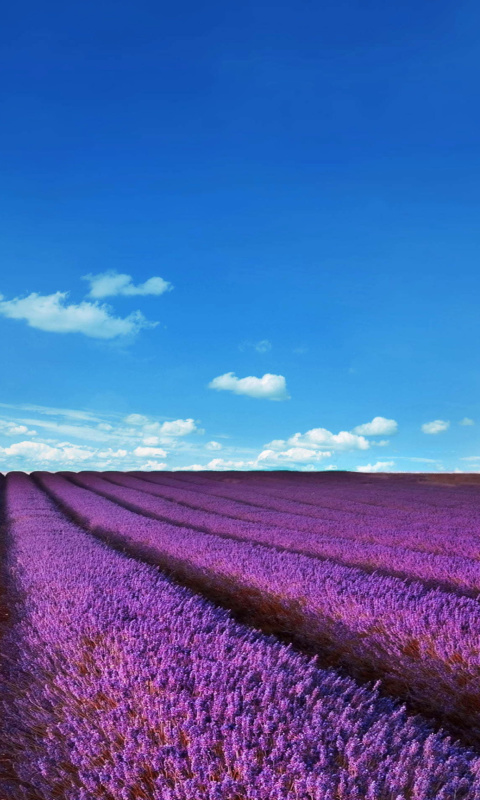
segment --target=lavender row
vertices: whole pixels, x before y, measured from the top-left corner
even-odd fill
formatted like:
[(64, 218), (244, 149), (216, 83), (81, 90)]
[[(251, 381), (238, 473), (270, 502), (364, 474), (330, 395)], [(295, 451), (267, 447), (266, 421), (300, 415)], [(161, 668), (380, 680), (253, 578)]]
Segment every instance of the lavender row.
[(330, 501), (336, 505), (337, 498), (354, 510), (369, 512), (372, 507), (396, 508), (400, 512), (427, 507), (432, 513), (443, 513), (446, 508), (461, 511), (475, 502), (480, 486), (457, 486), (450, 492), (444, 487), (428, 483), (423, 476), (400, 474), (388, 475), (361, 475), (353, 473), (326, 473), (304, 474), (306, 473), (284, 472), (232, 472), (215, 473), (211, 472), (179, 473), (180, 479), (188, 482), (206, 484), (233, 485), (282, 497), (286, 500), (317, 506)]
[[(157, 483), (176, 486), (181, 486), (194, 492), (233, 499), (242, 504), (262, 508), (269, 508), (273, 510), (314, 519), (335, 521), (338, 517), (338, 508), (334, 503), (330, 509), (328, 502), (324, 505), (307, 503), (290, 499), (284, 495), (269, 492), (262, 479), (248, 482), (237, 479), (224, 479), (217, 473), (193, 474), (177, 472), (173, 475), (162, 472), (137, 472), (130, 473), (137, 477)], [(351, 511), (348, 503), (347, 512), (356, 516), (369, 513), (366, 509), (356, 506)]]
[[(410, 523), (435, 520), (436, 525), (444, 521), (449, 524), (468, 524), (477, 509), (479, 490), (470, 486), (468, 496), (452, 505), (448, 505), (448, 498), (440, 505), (432, 505), (429, 501), (432, 489), (429, 485), (402, 484), (401, 476), (389, 476), (387, 481), (379, 482), (384, 476), (373, 475), (375, 482), (370, 487), (362, 482), (357, 483), (355, 474), (345, 476), (338, 482), (321, 483), (320, 478), (309, 488), (302, 480), (303, 474), (288, 473), (292, 478), (281, 480), (278, 475), (272, 478), (270, 473), (235, 473), (235, 478), (225, 478), (223, 473), (181, 474), (180, 480), (203, 490), (219, 492), (225, 490), (233, 495), (246, 496), (271, 503), (288, 503), (291, 509), (298, 508), (297, 513), (311, 515), (328, 513), (333, 518), (338, 518), (338, 513), (368, 519), (380, 511), (385, 519)], [(165, 473), (152, 473), (152, 478), (163, 480)]]
[(314, 662), (232, 621), (229, 615), (163, 578), (157, 571), (108, 550), (65, 520), (26, 476), (12, 474), (8, 480), (7, 501), (13, 545), (8, 566), (19, 588), (18, 621), (7, 642), (8, 651), (16, 654), (16, 666), (8, 673), (3, 716), (9, 731), (11, 772), (1, 794), (20, 800), (53, 800), (56, 796), (68, 800), (190, 800), (201, 797), (207, 800), (377, 800), (381, 797), (412, 800), (474, 800), (480, 792), (480, 760), (471, 751), (452, 742), (372, 689), (318, 668)]
[(242, 607), (273, 630), (286, 631), (297, 642), (320, 650), (327, 663), (344, 665), (359, 678), (382, 678), (390, 691), (409, 698), (415, 706), (456, 727), (475, 741), (480, 741), (478, 682), (480, 678), (480, 652), (478, 646), (478, 631), (480, 627), (480, 605), (472, 599), (426, 588), (420, 583), (406, 583), (396, 578), (367, 574), (360, 570), (284, 551), (280, 552), (254, 544), (222, 538), (140, 516), (58, 476), (39, 472), (36, 479), (84, 526), (158, 564), (236, 607)]
[(480, 564), (460, 556), (446, 556), (412, 551), (401, 547), (353, 541), (337, 536), (324, 536), (264, 525), (262, 512), (253, 511), (255, 523), (224, 515), (228, 502), (206, 497), (204, 505), (209, 508), (209, 512), (184, 504), (188, 499), (180, 489), (166, 489), (169, 500), (164, 499), (164, 488), (118, 473), (105, 473), (106, 481), (97, 473), (61, 473), (76, 484), (96, 492), (131, 510), (162, 520), (212, 534), (259, 543), (263, 545), (324, 559), (333, 559), (339, 562), (371, 571), (380, 570), (394, 575), (422, 580), (429, 585), (437, 585), (457, 591), (474, 594), (480, 592)]
[[(326, 485), (319, 484), (308, 490), (301, 484), (298, 490), (294, 482), (285, 485), (276, 478), (270, 478), (268, 473), (251, 474), (247, 481), (244, 473), (235, 473), (236, 478), (224, 478), (225, 473), (184, 473), (176, 473), (174, 480), (186, 484), (193, 490), (215, 494), (259, 506), (321, 519), (338, 520), (350, 515), (358, 522), (370, 520), (380, 510), (385, 519), (397, 525), (399, 520), (413, 524), (435, 520), (436, 524), (444, 523), (450, 525), (454, 523), (458, 526), (469, 523), (477, 506), (478, 494), (472, 493), (469, 501), (450, 509), (432, 507), (414, 496), (409, 488), (403, 500), (404, 505), (400, 507), (398, 499), (384, 491), (381, 485), (376, 487), (374, 494), (367, 500), (365, 491), (346, 482)], [(137, 473), (137, 477), (143, 475), (144, 479), (158, 482), (171, 481), (172, 477), (163, 473)]]
[[(441, 520), (425, 511), (408, 520), (402, 520), (393, 510), (390, 516), (381, 508), (374, 506), (369, 516), (364, 515), (352, 516), (340, 509), (344, 498), (339, 499), (336, 519), (328, 518), (323, 521), (302, 516), (288, 515), (282, 513), (283, 527), (339, 536), (346, 538), (370, 542), (386, 543), (424, 552), (449, 554), (454, 555), (460, 554), (469, 558), (480, 559), (480, 521), (478, 513), (478, 502), (462, 519), (456, 514), (451, 515), (445, 514)], [(246, 497), (246, 491), (241, 487), (218, 487), (216, 482), (211, 478), (207, 486), (202, 486), (206, 493), (239, 502)], [(257, 493), (257, 503), (272, 509), (277, 505), (277, 499), (272, 497), (265, 499), (266, 495)], [(163, 473), (143, 473), (147, 481), (163, 485), (165, 481)], [(328, 513), (333, 515), (333, 510), (329, 508)], [(274, 510), (280, 512), (280, 506)], [(280, 505), (284, 502), (279, 498)]]
[[(405, 521), (395, 515), (387, 517), (382, 508), (374, 507), (369, 516), (353, 516), (339, 511), (336, 519), (321, 520), (280, 512), (282, 498), (277, 509), (266, 511), (260, 505), (260, 494), (257, 493), (257, 507), (247, 503), (243, 487), (226, 489), (216, 484), (222, 481), (210, 479), (207, 486), (201, 485), (192, 490), (193, 483), (187, 483), (187, 490), (184, 483), (162, 473), (130, 473), (145, 482), (161, 488), (164, 497), (168, 489), (178, 488), (192, 493), (185, 497), (185, 502), (192, 506), (203, 507), (210, 497), (217, 498), (221, 512), (240, 518), (266, 522), (270, 525), (277, 525), (311, 533), (328, 534), (362, 541), (401, 546), (421, 552), (444, 553), (480, 559), (480, 520), (478, 512), (478, 503), (469, 511), (468, 524), (454, 515), (444, 515), (443, 521), (424, 513), (422, 521)], [(258, 483), (263, 487), (264, 483), (263, 476), (259, 476)], [(223, 500), (226, 504), (222, 510), (220, 504)], [(259, 507), (265, 516), (259, 517)]]
[(480, 487), (480, 480), (477, 486), (455, 486), (453, 490), (429, 482), (426, 476), (405, 474), (363, 475), (352, 473), (319, 473), (307, 475), (293, 472), (284, 472), (210, 473), (182, 473), (180, 478), (195, 482), (199, 479), (206, 482), (221, 483), (226, 482), (253, 488), (259, 483), (262, 491), (275, 494), (280, 493), (284, 497), (308, 504), (318, 505), (320, 500), (342, 495), (342, 499), (366, 510), (373, 505), (388, 508), (395, 506), (399, 511), (420, 507), (428, 507), (431, 512), (443, 513), (446, 508), (460, 511), (476, 501)]

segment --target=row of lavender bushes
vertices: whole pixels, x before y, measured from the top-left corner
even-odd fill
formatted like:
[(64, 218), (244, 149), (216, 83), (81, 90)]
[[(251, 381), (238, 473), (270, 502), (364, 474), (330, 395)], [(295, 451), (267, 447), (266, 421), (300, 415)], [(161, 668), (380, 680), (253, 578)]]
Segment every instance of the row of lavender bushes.
[[(272, 512), (267, 512), (268, 525), (261, 511), (249, 510), (237, 512), (232, 501), (201, 497), (195, 507), (189, 493), (180, 488), (149, 482), (121, 473), (103, 473), (62, 473), (78, 485), (88, 488), (129, 508), (159, 519), (217, 535), (255, 542), (320, 558), (328, 558), (353, 566), (359, 566), (370, 571), (379, 570), (401, 577), (417, 578), (431, 585), (444, 586), (453, 590), (476, 596), (480, 590), (480, 564), (463, 553), (461, 538), (458, 544), (458, 555), (452, 556), (417, 551), (390, 543), (388, 535), (377, 534), (375, 538), (386, 541), (385, 545), (336, 535), (323, 535), (305, 530), (296, 531), (288, 527), (281, 527), (284, 515), (276, 512), (274, 521)], [(349, 528), (355, 536), (355, 526), (348, 519), (344, 525), (344, 530)], [(257, 517), (256, 522), (244, 519), (247, 514), (251, 518)], [(370, 530), (375, 531), (375, 521), (372, 521)]]
[[(188, 490), (203, 504), (209, 495), (231, 502), (231, 510), (236, 516), (309, 533), (328, 534), (367, 542), (384, 543), (387, 539), (390, 543), (421, 551), (456, 555), (459, 541), (461, 545), (463, 554), (475, 558), (480, 558), (480, 537), (477, 507), (477, 495), (472, 495), (469, 502), (463, 503), (461, 507), (446, 508), (439, 512), (428, 507), (413, 508), (402, 513), (392, 501), (392, 507), (384, 507), (385, 500), (378, 489), (378, 500), (384, 503), (355, 504), (356, 509), (352, 511), (348, 488), (341, 484), (336, 491), (332, 487), (319, 506), (305, 506), (313, 512), (294, 512), (292, 508), (302, 505), (294, 501), (285, 499), (286, 491), (266, 494), (263, 480), (258, 479), (254, 489), (250, 486), (225, 484), (223, 481), (182, 475), (181, 479), (160, 473), (138, 473), (131, 473), (142, 480), (162, 486), (167, 485)], [(250, 517), (254, 508), (257, 514), (264, 514), (263, 519)]]

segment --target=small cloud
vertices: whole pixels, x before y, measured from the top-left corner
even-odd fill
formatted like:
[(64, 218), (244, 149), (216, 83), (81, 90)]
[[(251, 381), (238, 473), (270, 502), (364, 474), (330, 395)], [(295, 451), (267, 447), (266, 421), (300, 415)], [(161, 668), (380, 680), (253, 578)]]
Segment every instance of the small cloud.
[(167, 465), (166, 463), (160, 462), (154, 460), (150, 460), (136, 468), (137, 469), (143, 471), (161, 471), (166, 469)]
[(255, 467), (255, 462), (251, 461), (244, 461), (226, 460), (219, 458), (209, 461), (204, 469), (216, 471), (245, 470), (251, 469)]
[(124, 418), (124, 422), (130, 425), (143, 425), (149, 422), (148, 417), (140, 414), (133, 413), (128, 415), (128, 416)]
[[(197, 430), (195, 422), (192, 418), (187, 419), (181, 419), (165, 422), (159, 426), (159, 433), (164, 436), (171, 436), (173, 437), (184, 436)], [(152, 426), (146, 426), (146, 428), (150, 428)]]
[(288, 400), (289, 396), (287, 392), (286, 382), (284, 376), (271, 374), (267, 373), (261, 378), (251, 376), (243, 378), (237, 378), (233, 372), (229, 372), (215, 378), (208, 384), (209, 388), (221, 391), (230, 391), (238, 395), (244, 395), (259, 399), (267, 399), (277, 401)]
[(154, 295), (158, 296), (173, 289), (172, 284), (160, 277), (153, 277), (141, 284), (135, 285), (130, 275), (118, 273), (115, 271), (109, 271), (95, 275), (89, 274), (82, 278), (90, 283), (89, 296), (96, 299), (120, 295), (127, 296), (139, 296)]
[(164, 458), (168, 455), (165, 450), (161, 448), (144, 446), (139, 446), (133, 450), (134, 456), (143, 458), (151, 456), (152, 457), (157, 457)]
[(210, 450), (217, 451), (222, 449), (222, 445), (218, 442), (214, 441), (210, 441), (205, 445), (206, 449)]
[(312, 464), (307, 464), (307, 465), (299, 467), (297, 471), (306, 472), (317, 472), (334, 471), (338, 469), (337, 465), (332, 465), (320, 466)]
[(189, 465), (181, 467), (175, 467), (174, 466), (173, 471), (203, 471), (207, 469), (207, 467), (203, 465), (195, 464), (191, 464), (193, 465)]
[(371, 443), (363, 436), (346, 431), (340, 431), (337, 435), (324, 428), (315, 428), (308, 431), (304, 434), (296, 433), (287, 440), (274, 440), (265, 446), (276, 450), (283, 449), (287, 446), (296, 447), (307, 447), (313, 450), (330, 450), (334, 451), (353, 450), (357, 449), (364, 450), (369, 449)]
[(374, 473), (379, 472), (388, 471), (389, 468), (394, 466), (394, 461), (379, 461), (374, 464), (369, 464), (361, 466), (357, 466), (356, 471), (363, 473)]
[(398, 429), (398, 424), (395, 420), (377, 416), (370, 422), (359, 425), (354, 428), (353, 432), (357, 434), (366, 436), (389, 435), (395, 434)]
[(103, 451), (99, 451), (96, 455), (97, 457), (105, 459), (123, 459), (128, 455), (128, 451), (124, 449), (117, 449), (116, 451), (111, 448), (107, 448), (109, 449)]
[(313, 461), (318, 461), (322, 459), (331, 457), (332, 453), (328, 451), (317, 451), (307, 448), (293, 447), (283, 451), (277, 452), (271, 449), (262, 450), (257, 459), (258, 464), (266, 463), (273, 466), (278, 464), (278, 466), (292, 464), (303, 463)]
[(67, 304), (68, 292), (56, 292), (50, 295), (31, 294), (25, 297), (6, 300), (0, 294), (0, 314), (8, 318), (26, 321), (29, 326), (44, 331), (58, 333), (80, 333), (90, 338), (107, 339), (136, 335), (141, 329), (155, 327), (158, 323), (148, 321), (140, 311), (136, 311), (124, 318), (114, 316), (109, 306), (95, 302), (82, 301), (78, 304)]
[(421, 430), (426, 434), (437, 434), (444, 431), (448, 429), (450, 425), (450, 421), (439, 420), (435, 420), (431, 422), (425, 423), (421, 426)]
[(142, 439), (143, 444), (149, 446), (157, 446), (159, 443), (159, 437), (157, 436), (147, 436)]
[(37, 434), (36, 430), (31, 430), (25, 425), (16, 423), (12, 421), (6, 420), (0, 420), (0, 434), (8, 436), (26, 435), (33, 436)]
[[(133, 413), (124, 418), (124, 422), (128, 424), (140, 428), (139, 433), (144, 434), (150, 441), (145, 444), (157, 444), (159, 440), (158, 437), (178, 437), (187, 435), (198, 430), (195, 421), (191, 418), (168, 421), (161, 423), (156, 421), (152, 421), (147, 417), (143, 415)], [(155, 441), (152, 440), (155, 436)]]
[(466, 417), (464, 417), (459, 423), (460, 425), (465, 426), (473, 426), (475, 423), (473, 419)]
[(239, 346), (239, 350), (243, 352), (244, 351), (250, 348), (253, 349), (259, 353), (264, 353), (268, 352), (272, 349), (272, 345), (270, 341), (266, 339), (264, 339), (257, 342), (243, 341)]

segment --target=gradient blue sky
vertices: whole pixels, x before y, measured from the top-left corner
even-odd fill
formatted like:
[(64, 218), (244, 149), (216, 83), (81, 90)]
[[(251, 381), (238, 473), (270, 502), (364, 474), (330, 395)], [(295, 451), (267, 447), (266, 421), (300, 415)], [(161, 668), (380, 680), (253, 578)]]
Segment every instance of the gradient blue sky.
[[(474, 2), (276, 2), (127, 2), (27, 2), (5, 6), (0, 40), (2, 74), (0, 348), (2, 371), (0, 418), (0, 469), (210, 467), (405, 470), (480, 470), (479, 359), (480, 141), (479, 60), (480, 7)], [(109, 294), (95, 294), (99, 274), (113, 277)], [(282, 376), (238, 383), (237, 379)]]

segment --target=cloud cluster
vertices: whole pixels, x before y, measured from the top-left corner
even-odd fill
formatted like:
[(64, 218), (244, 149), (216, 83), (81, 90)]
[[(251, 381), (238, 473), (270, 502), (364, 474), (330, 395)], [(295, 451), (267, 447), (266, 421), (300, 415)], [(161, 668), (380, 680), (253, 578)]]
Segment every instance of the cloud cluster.
[(45, 295), (34, 292), (24, 297), (16, 297), (9, 300), (0, 295), (0, 314), (7, 318), (24, 321), (31, 327), (47, 332), (60, 333), (79, 333), (91, 338), (110, 340), (120, 337), (132, 337), (142, 329), (156, 327), (158, 323), (147, 320), (141, 311), (136, 310), (125, 317), (116, 316), (111, 307), (107, 304), (97, 302), (102, 298), (121, 295), (128, 296), (160, 295), (173, 288), (170, 283), (159, 277), (153, 277), (138, 285), (133, 284), (131, 276), (111, 271), (94, 275), (88, 275), (84, 278), (90, 282), (89, 297), (94, 299), (73, 303), (68, 301), (69, 291), (59, 291)]
[[(167, 469), (167, 459), (174, 451), (195, 449), (191, 443), (178, 444), (192, 433), (200, 433), (193, 418), (159, 421), (141, 414), (131, 414), (122, 419), (119, 415), (101, 415), (86, 411), (64, 410), (26, 404), (19, 406), (0, 404), (12, 414), (16, 410), (15, 418), (0, 419), (0, 470), (46, 468), (53, 470), (66, 468), (73, 469)], [(20, 414), (28, 410), (33, 418), (24, 419)], [(11, 444), (6, 438), (19, 437), (20, 441)], [(31, 423), (36, 430), (29, 428)]]
[(289, 400), (289, 396), (287, 392), (286, 381), (284, 376), (267, 373), (260, 378), (252, 376), (241, 378), (236, 377), (235, 372), (229, 372), (214, 378), (209, 384), (209, 388), (221, 391), (230, 391), (235, 394), (240, 395), (244, 395), (259, 399), (267, 399), (275, 401)]
[(64, 464), (64, 463), (83, 462), (91, 458), (93, 454), (92, 450), (83, 446), (76, 446), (69, 443), (60, 443), (54, 447), (50, 444), (25, 440), (6, 447), (0, 447), (0, 456), (12, 458), (24, 458), (33, 463), (48, 463), (52, 462)]

